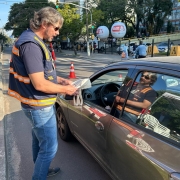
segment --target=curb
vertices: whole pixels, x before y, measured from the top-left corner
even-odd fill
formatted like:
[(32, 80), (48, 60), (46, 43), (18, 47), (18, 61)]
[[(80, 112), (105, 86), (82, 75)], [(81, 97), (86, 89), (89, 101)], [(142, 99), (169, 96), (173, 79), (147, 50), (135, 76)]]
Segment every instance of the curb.
[(4, 126), (4, 102), (3, 85), (3, 72), (2, 74), (3, 68), (2, 69), (3, 65), (3, 53), (1, 53), (0, 56), (0, 104), (1, 102), (0, 111), (0, 165), (1, 163), (0, 174), (1, 180), (5, 180), (6, 178), (6, 158), (5, 147), (5, 143)]

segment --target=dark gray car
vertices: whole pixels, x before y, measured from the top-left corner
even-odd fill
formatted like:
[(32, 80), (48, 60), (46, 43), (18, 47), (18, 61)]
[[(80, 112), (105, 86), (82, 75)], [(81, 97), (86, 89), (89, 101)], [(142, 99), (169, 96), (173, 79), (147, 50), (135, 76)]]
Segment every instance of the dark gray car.
[[(92, 87), (82, 90), (82, 100), (80, 96), (75, 98), (62, 95), (58, 95), (56, 104), (58, 128), (60, 136), (64, 141), (69, 141), (73, 134), (100, 164), (113, 179), (118, 180), (180, 180), (180, 57), (159, 57), (157, 58), (147, 58), (142, 60), (122, 61), (118, 63), (110, 64), (91, 76), (90, 79)], [(78, 98), (81, 100), (79, 105), (76, 103)], [(151, 82), (149, 86), (147, 82)]]

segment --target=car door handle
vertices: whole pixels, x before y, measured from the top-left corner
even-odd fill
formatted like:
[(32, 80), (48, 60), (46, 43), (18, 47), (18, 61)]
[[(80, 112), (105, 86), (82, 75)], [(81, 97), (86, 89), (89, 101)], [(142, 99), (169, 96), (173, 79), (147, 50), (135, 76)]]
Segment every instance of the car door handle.
[(102, 131), (104, 130), (104, 126), (100, 121), (96, 121), (95, 126), (97, 130)]

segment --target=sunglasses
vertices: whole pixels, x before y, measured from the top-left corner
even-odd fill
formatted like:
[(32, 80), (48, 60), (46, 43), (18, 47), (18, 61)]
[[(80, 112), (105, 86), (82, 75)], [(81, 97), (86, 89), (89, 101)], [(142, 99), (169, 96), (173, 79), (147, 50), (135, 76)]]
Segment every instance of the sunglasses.
[(147, 75), (143, 75), (140, 77), (144, 77), (146, 80), (150, 80), (150, 77)]
[(54, 27), (54, 30), (57, 31), (61, 28), (58, 27)]
[(52, 27), (53, 26), (55, 31), (57, 31), (61, 28), (58, 27), (55, 27), (52, 23)]

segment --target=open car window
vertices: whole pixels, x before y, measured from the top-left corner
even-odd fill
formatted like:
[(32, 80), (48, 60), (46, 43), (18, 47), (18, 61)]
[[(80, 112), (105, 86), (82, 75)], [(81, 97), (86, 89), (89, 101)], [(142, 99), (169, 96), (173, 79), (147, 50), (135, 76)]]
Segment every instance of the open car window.
[(103, 74), (98, 74), (91, 83), (92, 87), (84, 90), (83, 91), (82, 95), (84, 100), (99, 106), (107, 110), (110, 110), (115, 98), (115, 96), (118, 92), (121, 87), (122, 84), (128, 73), (128, 70), (118, 70), (116, 69), (114, 70), (103, 72)]
[[(177, 142), (180, 142), (180, 78), (153, 72), (147, 72), (143, 71), (145, 72), (140, 72), (135, 81), (128, 81), (124, 86), (123, 92), (120, 92), (118, 96), (119, 96), (115, 105), (115, 110), (114, 115), (119, 118), (132, 122), (139, 125), (160, 135), (170, 139)], [(153, 82), (148, 85), (148, 83), (153, 77)]]

